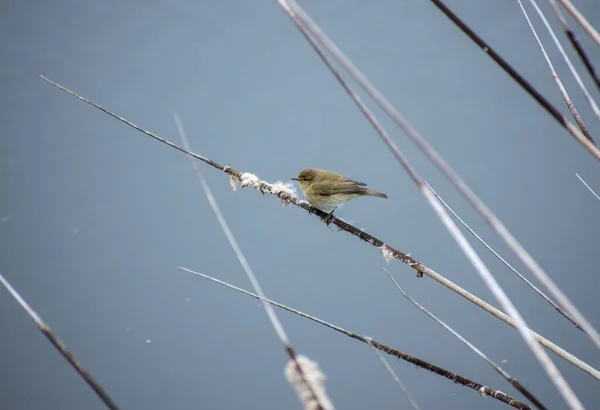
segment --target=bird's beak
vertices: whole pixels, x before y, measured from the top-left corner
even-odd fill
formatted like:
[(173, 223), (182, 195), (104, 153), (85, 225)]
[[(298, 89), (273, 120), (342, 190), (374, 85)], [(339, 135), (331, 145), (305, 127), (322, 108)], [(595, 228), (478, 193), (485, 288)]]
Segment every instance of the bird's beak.
[(289, 179), (297, 181), (299, 180), (295, 177), (293, 177)]

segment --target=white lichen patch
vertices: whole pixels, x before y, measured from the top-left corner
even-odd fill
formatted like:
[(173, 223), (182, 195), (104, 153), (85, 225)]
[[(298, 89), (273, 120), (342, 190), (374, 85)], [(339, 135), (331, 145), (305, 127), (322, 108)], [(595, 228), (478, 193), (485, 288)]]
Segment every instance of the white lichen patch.
[(230, 177), (230, 184), (234, 192), (237, 191), (237, 185), (238, 181), (237, 178), (232, 175)]
[(273, 194), (277, 195), (278, 193), (283, 192), (289, 195), (290, 196), (297, 197), (296, 189), (295, 185), (289, 182), (276, 181), (272, 186), (272, 190)]
[(254, 188), (256, 189), (260, 187), (260, 180), (256, 175), (249, 173), (243, 173), (241, 176), (241, 188), (249, 187)]
[[(230, 174), (230, 186), (231, 186), (233, 191), (237, 191), (237, 183), (241, 180), (235, 175)], [(223, 172), (228, 173), (228, 170), (231, 168), (228, 166), (224, 166), (223, 171)]]
[(479, 390), (480, 395), (484, 397), (488, 397), (487, 396), (486, 390), (487, 388), (486, 386), (482, 386)]
[(233, 190), (237, 191), (237, 183), (240, 182), (240, 187), (243, 188), (248, 187), (256, 189), (262, 194), (271, 194), (279, 197), (284, 207), (289, 207), (293, 199), (298, 199), (296, 191), (295, 185), (290, 182), (286, 182), (278, 181), (273, 184), (260, 180), (256, 175), (249, 173), (244, 173), (239, 177), (232, 175), (230, 177), (230, 184)]
[(394, 254), (389, 248), (386, 244), (385, 244), (380, 247), (381, 254), (382, 252), (383, 257), (388, 264), (395, 258)]
[[(277, 181), (271, 185), (271, 191), (273, 195), (279, 196), (284, 207), (289, 207), (291, 203), (289, 198), (297, 198), (296, 188), (292, 183), (288, 182)], [(280, 194), (285, 194), (281, 196)]]

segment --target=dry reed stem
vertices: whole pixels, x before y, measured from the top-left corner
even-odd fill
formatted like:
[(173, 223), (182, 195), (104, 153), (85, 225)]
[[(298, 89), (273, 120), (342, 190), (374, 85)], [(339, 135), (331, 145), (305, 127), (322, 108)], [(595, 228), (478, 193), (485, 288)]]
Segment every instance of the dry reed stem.
[[(504, 309), (508, 312), (521, 336), (553, 383), (571, 409), (576, 410), (583, 410), (583, 406), (576, 395), (560, 372), (558, 368), (552, 361), (545, 350), (536, 342), (530, 329), (508, 296), (451, 218), (434, 194), (426, 186), (416, 171), (373, 114), (341, 76), (320, 48), (313, 36), (317, 32), (322, 35), (318, 38), (321, 43), (329, 42), (327, 47), (330, 52), (337, 52), (340, 57), (339, 62), (343, 60), (341, 52), (337, 48), (313, 22), (311, 22), (306, 14), (303, 22), (299, 17), (301, 9), (292, 10), (293, 0), (279, 0), (280, 4), (324, 63), (334, 75), (336, 79), (366, 117), (393, 154), (399, 163), (409, 175), (468, 259)], [(310, 33), (305, 25), (313, 25)], [(403, 125), (407, 125), (407, 121), (402, 121)]]
[[(594, 144), (594, 141), (583, 121), (580, 115), (576, 109), (556, 71), (530, 19), (528, 14), (523, 5), (521, 0), (517, 1), (528, 24), (548, 66), (552, 76), (570, 112), (578, 126), (586, 138)], [(598, 112), (598, 108), (586, 89), (567, 56), (542, 12), (539, 8), (534, 0), (529, 1), (534, 7), (547, 28), (571, 70), (579, 84), (583, 89), (586, 96), (589, 100), (595, 113), (600, 116)]]
[(593, 80), (599, 91), (600, 89), (600, 80), (592, 63), (576, 36), (568, 24), (558, 5), (555, 0), (549, 0), (555, 15), (559, 21), (564, 32), (576, 52), (586, 68), (590, 76)]
[(284, 373), (286, 377), (295, 390), (305, 410), (334, 410), (334, 406), (329, 399), (325, 387), (325, 376), (320, 370), (317, 364), (306, 357), (302, 355), (298, 355), (293, 359), (289, 360), (285, 368)]
[(31, 307), (25, 300), (0, 273), (0, 282), (8, 291), (21, 307), (33, 321), (39, 329), (50, 342), (75, 370), (78, 374), (92, 389), (104, 404), (111, 410), (119, 410), (119, 407), (106, 391), (83, 366), (72, 353), (68, 350), (66, 346), (56, 335), (51, 329)]
[(457, 214), (429, 184), (425, 182), (427, 185), (440, 201), (445, 208), (485, 247), (498, 259), (540, 296), (555, 309), (559, 313), (571, 322), (575, 327), (584, 332), (585, 332), (577, 322), (544, 293), (526, 278), (515, 268), (511, 265), (492, 248)]
[(598, 119), (600, 119), (600, 110), (597, 104), (589, 92), (571, 61), (554, 31), (539, 6), (536, 0), (529, 0), (534, 7), (539, 16), (543, 22), (551, 37), (568, 67), (591, 107)]
[(421, 410), (417, 403), (413, 396), (410, 392), (406, 386), (399, 377), (393, 368), (382, 353), (372, 344), (372, 338), (367, 338), (367, 342), (372, 349), (376, 354), (387, 370), (392, 378), (395, 382), (401, 391), (404, 393), (412, 407), (416, 410)]
[[(295, 370), (290, 370), (287, 374), (306, 410), (333, 410), (333, 407), (324, 392), (321, 394), (320, 384), (311, 382), (306, 371), (300, 363), (300, 357), (296, 353), (287, 335), (272, 306), (264, 301), (266, 297), (258, 280), (244, 255), (227, 223), (213, 194), (196, 161), (188, 154), (192, 166), (214, 213), (229, 243), (251, 284), (255, 291), (260, 297), (268, 317), (286, 351)], [(174, 119), (186, 150), (191, 151), (189, 143), (181, 121), (175, 113)]]
[[(320, 324), (354, 339), (369, 345), (383, 352), (413, 364), (418, 367), (443, 377), (455, 383), (476, 391), (483, 396), (491, 397), (512, 407), (522, 410), (531, 410), (530, 406), (515, 399), (498, 390), (490, 388), (487, 386), (435, 365), (382, 343), (372, 338), (361, 335), (325, 321), (316, 317), (272, 300), (264, 299), (270, 304), (277, 307)], [(182, 267), (177, 267), (180, 269), (229, 288), (241, 293), (260, 300), (260, 296), (210, 276)]]
[(572, 3), (570, 0), (559, 0), (564, 7), (581, 26), (584, 30), (593, 40), (600, 47), (600, 34), (595, 29), (579, 11)]
[[(310, 214), (314, 214), (326, 224), (333, 224), (343, 231), (347, 232), (376, 247), (380, 250), (385, 250), (387, 254), (404, 263), (416, 271), (418, 277), (424, 274), (512, 327), (515, 325), (509, 316), (454, 283), (419, 261), (404, 253), (390, 246), (381, 240), (332, 215), (332, 216), (283, 191), (274, 191), (273, 185), (258, 179), (251, 187), (258, 190), (263, 195), (267, 194), (274, 195), (287, 205), (291, 204), (305, 210)], [(235, 182), (242, 180), (243, 173), (229, 166), (222, 165), (208, 158), (201, 156), (138, 126), (130, 121), (54, 82), (44, 77), (40, 76), (46, 81), (65, 92), (152, 138), (177, 150), (187, 154), (229, 175), (231, 180)], [(567, 361), (600, 381), (600, 371), (538, 334), (534, 333), (535, 339), (545, 347)]]
[(413, 299), (403, 290), (387, 269), (382, 268), (403, 296), (416, 307), (449, 332), (482, 358), (497, 372), (504, 378), (514, 387), (526, 397), (540, 410), (547, 410), (545, 406), (517, 380), (511, 376), (495, 362), (490, 359), (480, 350), (465, 338), (444, 322)]
[(572, 123), (538, 91), (520, 74), (501, 56), (487, 43), (478, 35), (449, 8), (440, 0), (431, 0), (432, 3), (445, 15), (482, 50), (508, 74), (531, 96), (579, 143), (591, 153), (595, 158), (600, 160), (600, 150), (584, 136), (578, 128)]
[[(469, 203), (484, 219), (518, 256), (521, 260), (548, 289), (568, 313), (575, 318), (595, 345), (600, 349), (600, 335), (590, 323), (535, 260), (517, 240), (491, 210), (470, 188), (453, 169), (429, 144), (396, 109), (393, 105), (341, 51), (335, 44), (305, 12), (292, 0), (279, 0), (281, 5), (299, 29), (304, 32), (304, 36), (310, 43), (312, 36), (326, 49), (376, 102), (379, 106), (413, 141), (434, 164), (451, 182)], [(404, 168), (409, 171), (400, 158), (399, 150), (390, 138), (386, 138), (384, 133), (378, 133)], [(340, 83), (344, 82), (337, 70), (329, 63), (319, 49), (312, 45), (323, 61), (334, 74)], [(600, 160), (600, 150), (579, 132), (584, 144), (589, 144), (592, 150), (597, 153)]]

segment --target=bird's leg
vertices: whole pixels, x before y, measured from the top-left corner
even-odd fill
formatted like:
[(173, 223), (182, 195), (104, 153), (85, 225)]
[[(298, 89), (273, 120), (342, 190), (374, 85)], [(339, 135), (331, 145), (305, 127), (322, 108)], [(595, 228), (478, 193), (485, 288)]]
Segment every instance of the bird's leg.
[(334, 213), (336, 209), (334, 209), (329, 213), (328, 213), (326, 218), (325, 219), (326, 225), (329, 226), (333, 221), (333, 217), (334, 219), (333, 213)]

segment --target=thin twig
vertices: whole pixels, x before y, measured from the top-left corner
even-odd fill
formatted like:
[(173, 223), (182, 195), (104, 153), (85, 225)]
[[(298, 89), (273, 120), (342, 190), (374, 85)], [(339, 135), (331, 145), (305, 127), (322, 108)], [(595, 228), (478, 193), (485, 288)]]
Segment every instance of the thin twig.
[[(333, 53), (337, 52), (339, 56), (338, 61), (343, 64), (345, 57), (305, 13), (302, 20), (298, 15), (304, 12), (297, 6), (293, 0), (279, 0), (280, 5), (294, 22), (298, 29), (304, 32), (304, 36), (323, 61), (369, 121), (395, 157), (411, 178), (471, 263), (484, 282), (504, 309), (508, 312), (521, 336), (570, 408), (574, 410), (583, 410), (583, 406), (574, 392), (546, 352), (534, 339), (533, 333), (508, 296), (476, 252), (472, 247), (431, 190), (426, 187), (423, 181), (409, 163), (407, 159), (362, 101), (344, 80), (321, 50), (313, 35)], [(417, 133), (403, 118), (399, 117), (398, 125)], [(350, 61), (345, 59), (350, 68), (357, 70)], [(295, 4), (293, 11), (289, 4)], [(311, 25), (310, 34), (307, 26)]]
[(449, 8), (440, 0), (431, 0), (432, 3), (444, 14), (480, 48), (523, 88), (562, 126), (568, 131), (571, 136), (585, 148), (595, 157), (600, 160), (600, 150), (584, 136), (578, 128), (572, 123), (538, 91), (486, 42), (479, 36)]
[(585, 333), (585, 332), (577, 322), (544, 293), (526, 278), (515, 268), (511, 265), (494, 250), (459, 216), (456, 213), (443, 199), (427, 182), (425, 182), (429, 188), (446, 208), (467, 230), (497, 258), (532, 289), (562, 315), (578, 328)]
[(104, 404), (111, 410), (119, 410), (119, 407), (104, 389), (83, 366), (67, 348), (65, 344), (59, 339), (51, 329), (29, 305), (23, 298), (0, 273), (0, 282), (8, 291), (21, 307), (33, 321), (39, 329), (58, 351), (69, 363), (83, 380), (89, 385)]
[(367, 342), (372, 349), (376, 354), (400, 389), (406, 396), (412, 407), (416, 410), (420, 410), (420, 407), (419, 407), (411, 393), (398, 376), (390, 364), (380, 351), (380, 350), (375, 347), (372, 342), (372, 338), (367, 338)]
[[(514, 327), (512, 320), (509, 316), (451, 281), (419, 261), (391, 246), (379, 239), (334, 216), (332, 216), (284, 191), (274, 189), (273, 185), (259, 179), (255, 183), (247, 185), (262, 193), (276, 196), (285, 204), (292, 204), (318, 217), (326, 224), (333, 224), (341, 230), (349, 233), (392, 256), (401, 262), (406, 264), (417, 272), (417, 276), (425, 275), (466, 299), (508, 325)], [(245, 174), (229, 166), (225, 166), (188, 150), (134, 124), (128, 120), (56, 83), (42, 76), (46, 81), (65, 92), (90, 105), (146, 135), (158, 141), (200, 160), (213, 167), (229, 175), (232, 181), (240, 181)], [(533, 334), (539, 343), (562, 358), (600, 381), (600, 372), (596, 369), (539, 334)]]
[[(593, 139), (570, 98), (551, 61), (529, 17), (527, 12), (524, 7), (521, 0), (518, 0), (519, 5), (528, 24), (551, 72), (553, 78), (565, 102), (575, 121), (587, 139), (593, 143), (595, 143)], [(534, 0), (529, 0), (536, 10), (546, 26), (559, 49), (562, 53), (572, 71), (591, 103), (595, 113), (598, 113), (598, 108), (587, 92), (584, 86), (565, 53), (563, 49), (543, 14), (537, 5)]]
[(580, 58), (584, 64), (589, 74), (592, 78), (599, 91), (600, 89), (600, 80), (592, 63), (584, 49), (574, 33), (567, 23), (566, 19), (560, 10), (558, 5), (555, 0), (549, 0), (553, 10), (572, 46), (576, 51)]
[[(438, 213), (442, 221), (482, 278), (488, 288), (512, 319), (515, 326), (530, 349), (546, 373), (548, 377), (562, 396), (569, 407), (574, 410), (584, 410), (583, 404), (580, 401), (577, 396), (552, 360), (547, 353), (536, 341), (531, 330), (519, 312), (495, 278), (482, 261), (468, 242), (462, 233), (447, 213), (439, 212), (445, 210), (438, 201), (434, 204), (439, 208)], [(431, 194), (434, 199), (435, 197), (432, 192), (428, 190)]]
[(600, 46), (600, 35), (590, 23), (585, 18), (572, 3), (570, 0), (560, 0), (561, 3), (567, 10), (572, 16), (582, 27), (598, 46)]
[[(256, 293), (262, 298), (266, 297), (258, 280), (251, 268), (228, 225), (212, 192), (197, 163), (189, 156), (191, 164), (194, 170), (213, 211), (230, 245)], [(288, 345), (290, 341), (281, 323), (277, 317), (273, 308), (267, 303), (263, 301), (263, 305), (270, 321), (279, 338), (284, 345)], [(187, 151), (191, 151), (186, 134), (179, 117), (175, 113), (174, 117), (180, 136)]]
[[(310, 320), (364, 343), (369, 345), (369, 339), (372, 346), (383, 352), (413, 364), (418, 367), (448, 379), (457, 384), (467, 387), (480, 393), (500, 401), (518, 409), (531, 409), (528, 405), (512, 398), (499, 390), (492, 389), (482, 384), (469, 379), (458, 374), (447, 370), (384, 344), (374, 339), (361, 335), (325, 321), (316, 317), (272, 300), (265, 299), (269, 304)], [(177, 268), (237, 291), (244, 294), (260, 300), (260, 296), (210, 276), (182, 267)]]
[(600, 196), (582, 179), (579, 175), (580, 174), (575, 174), (579, 179), (588, 189), (598, 200), (600, 200)]
[[(600, 349), (600, 335), (550, 277), (524, 248), (497, 217), (445, 161), (395, 108), (390, 102), (339, 49), (293, 0), (278, 0), (292, 19), (297, 18), (300, 24), (296, 24), (299, 29), (309, 31), (335, 58), (344, 68), (394, 121), (415, 143), (436, 166), (451, 182), (484, 219), (501, 237), (518, 256), (521, 260), (549, 290), (567, 312), (579, 322), (595, 345)], [(597, 153), (600, 160), (600, 150), (580, 133), (582, 140), (589, 145), (592, 150)], [(393, 141), (389, 141), (384, 138), (383, 134), (379, 133), (398, 160), (398, 155), (392, 147)], [(341, 79), (339, 73), (336, 78)], [(333, 70), (333, 66), (327, 66)]]
[(480, 350), (452, 328), (409, 296), (400, 286), (387, 269), (382, 268), (397, 288), (408, 301), (443, 327), (467, 346), (483, 359), (496, 371), (520, 392), (526, 397), (533, 402), (536, 407), (541, 410), (546, 410), (545, 406), (517, 380), (511, 376), (496, 363), (490, 359)]
[(600, 110), (579, 75), (555, 33), (538, 4), (536, 0), (529, 0), (547, 29), (560, 53), (563, 58), (576, 81), (589, 103), (596, 116), (600, 119)]
[[(194, 161), (192, 156), (188, 155), (188, 157), (214, 213), (232, 249), (256, 293), (260, 296), (263, 306), (271, 323), (283, 345), (286, 352), (295, 365), (301, 381), (304, 385), (311, 396), (310, 401), (314, 401), (316, 404), (315, 410), (326, 410), (331, 407), (321, 403), (320, 398), (315, 391), (312, 384), (307, 378), (305, 372), (298, 361), (296, 353), (292, 346), (290, 341), (272, 306), (265, 301), (266, 297), (258, 280), (251, 268), (228, 225), (212, 192), (198, 165), (198, 163)], [(176, 123), (180, 136), (187, 151), (191, 151), (190, 145), (181, 121), (178, 116), (174, 113), (174, 119)]]

